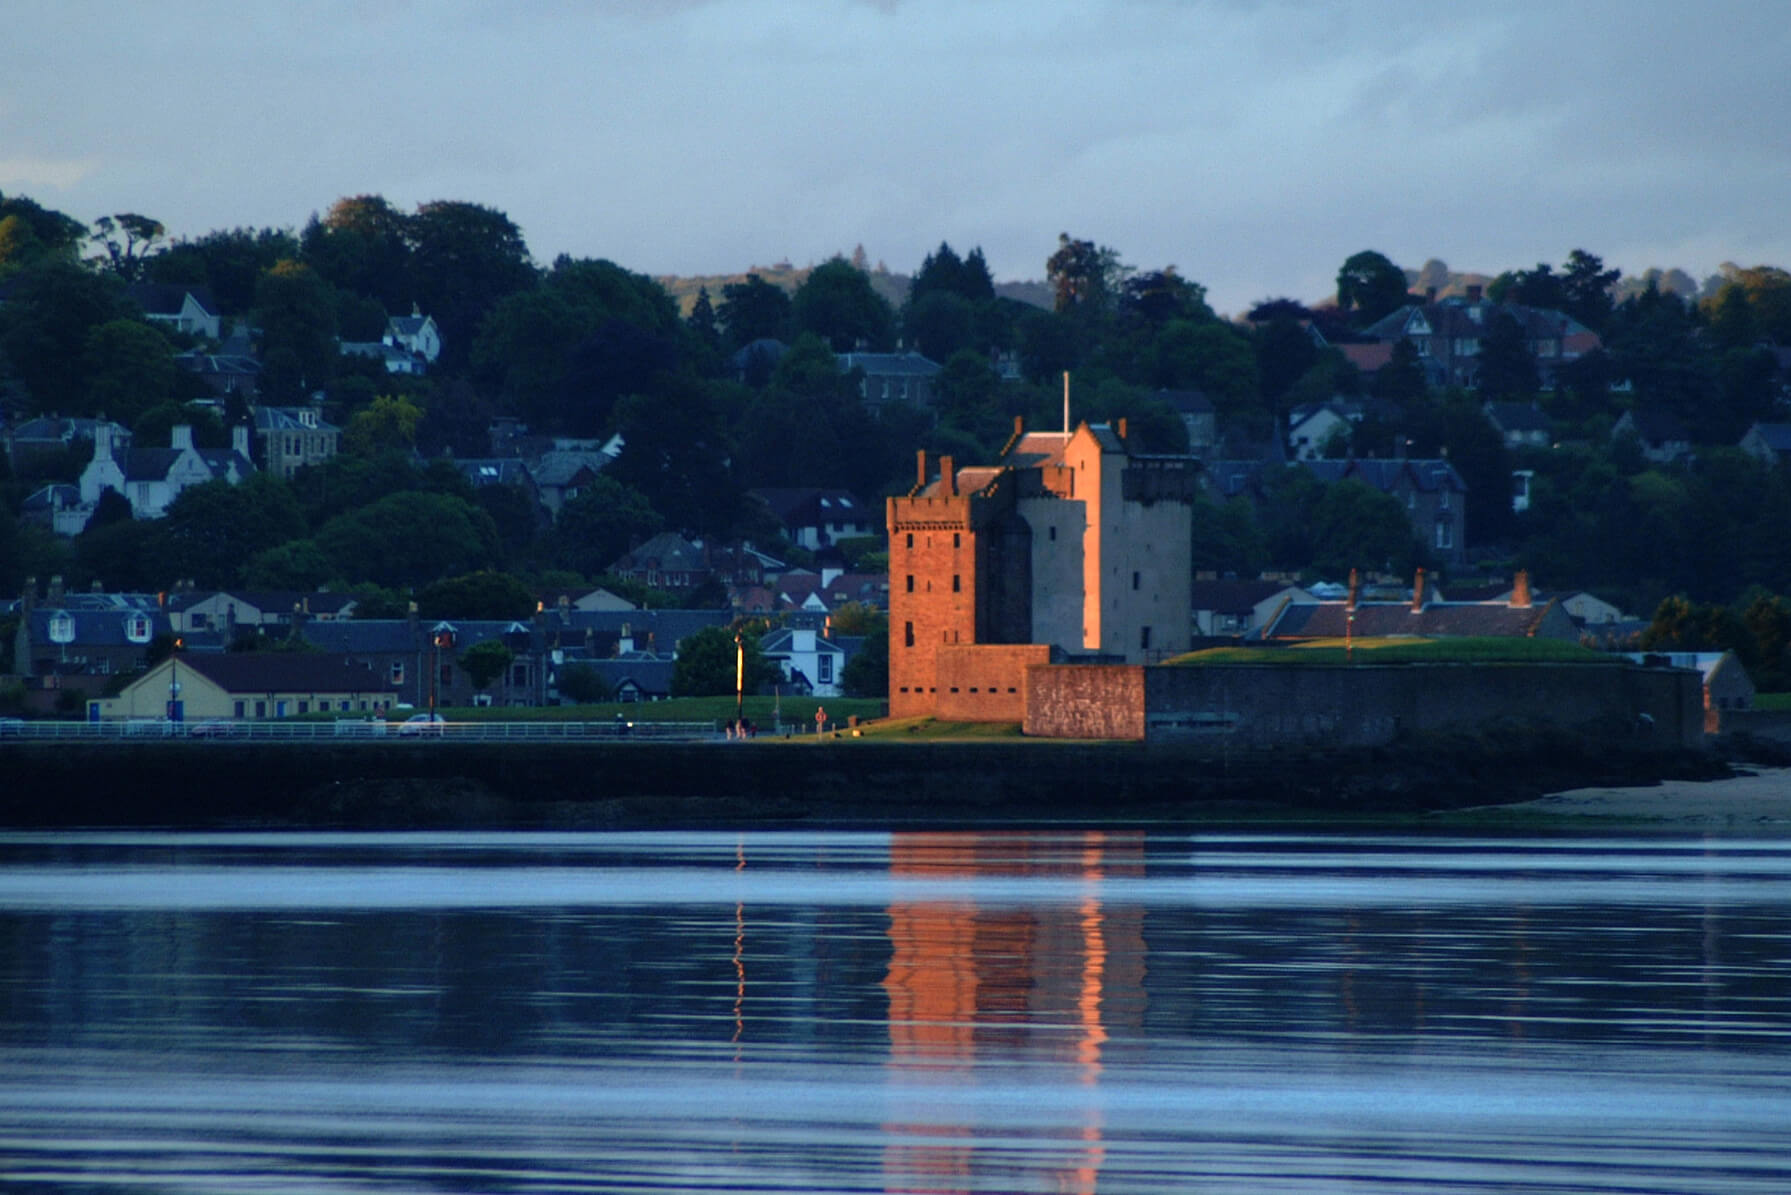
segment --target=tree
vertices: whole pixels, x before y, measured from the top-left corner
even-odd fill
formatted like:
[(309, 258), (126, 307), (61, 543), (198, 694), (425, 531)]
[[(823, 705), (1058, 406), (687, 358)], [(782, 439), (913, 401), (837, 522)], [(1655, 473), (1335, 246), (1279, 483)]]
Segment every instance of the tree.
[(1417, 562), (1418, 549), (1406, 511), (1397, 499), (1359, 481), (1350, 478), (1325, 488), (1314, 508), (1312, 526), (1314, 553), (1310, 564), (1322, 574), (1334, 577), (1346, 575), (1351, 567), (1365, 566), (1407, 576)]
[(1565, 311), (1594, 331), (1602, 331), (1613, 308), (1613, 290), (1622, 275), (1618, 269), (1605, 270), (1601, 258), (1578, 248), (1571, 252), (1565, 265), (1561, 283)]
[(219, 480), (185, 488), (170, 504), (160, 524), (166, 565), (174, 575), (193, 579), (205, 587), (219, 588), (239, 583), (244, 565), (257, 555), (305, 534), (304, 515), (286, 483), (265, 473), (255, 473), (237, 485)]
[(1203, 321), (1216, 318), (1206, 300), (1205, 287), (1181, 277), (1174, 266), (1170, 265), (1161, 270), (1135, 274), (1125, 278), (1121, 284), (1118, 302), (1118, 313), (1122, 319), (1159, 327), (1173, 320)]
[(1385, 256), (1375, 251), (1362, 251), (1345, 260), (1337, 277), (1337, 306), (1350, 316), (1350, 323), (1357, 327), (1366, 327), (1409, 302), (1405, 274)]
[(517, 578), (502, 572), (483, 570), (475, 573), (438, 580), (419, 589), (416, 599), (420, 616), (435, 619), (523, 620), (532, 616), (538, 603), (533, 592)]
[(1482, 398), (1488, 400), (1526, 399), (1535, 395), (1540, 387), (1540, 377), (1536, 360), (1527, 343), (1522, 326), (1512, 315), (1502, 310), (1495, 310), (1488, 316), (1478, 358), (1477, 388)]
[(469, 502), (445, 495), (408, 491), (391, 494), (369, 505), (330, 520), (316, 532), (315, 540), (337, 576), (350, 581), (369, 581), (394, 589), (424, 586), (440, 578), (492, 568), (499, 556), (496, 533), (489, 517)]
[(469, 359), (474, 338), (487, 312), (505, 296), (533, 287), (537, 276), (520, 229), (502, 211), (467, 202), (436, 201), (420, 204), (407, 225), (414, 299), (434, 318), (442, 333), (442, 364), (446, 369), (462, 365)]
[(1371, 392), (1376, 397), (1407, 404), (1421, 400), (1428, 392), (1428, 383), (1420, 355), (1410, 339), (1402, 337), (1393, 344), (1388, 362), (1376, 372), (1371, 383)]
[[(312, 591), (333, 580), (333, 567), (314, 540), (307, 538), (291, 540), (258, 553), (247, 561), (243, 571), (243, 583), (251, 588), (269, 590)], [(357, 605), (356, 613), (363, 617), (377, 617), (364, 608)]]
[(664, 521), (640, 492), (604, 472), (574, 498), (564, 504), (555, 519), (548, 555), (552, 564), (587, 577), (595, 577), (634, 546), (664, 529)]
[(612, 687), (597, 668), (588, 663), (569, 663), (560, 669), (557, 679), (557, 688), (562, 697), (580, 705), (601, 703), (611, 700), (614, 694)]
[(29, 198), (16, 195), (10, 198), (0, 195), (0, 278), (41, 260), (57, 260), (72, 263), (80, 244), (87, 236), (87, 227), (79, 221), (61, 212), (44, 208)]
[(169, 342), (154, 326), (138, 320), (120, 319), (93, 326), (86, 339), (84, 354), (89, 402), (94, 410), (129, 426), (150, 409), (175, 400), (179, 378)]
[(482, 691), (506, 672), (515, 659), (515, 653), (499, 639), (488, 639), (474, 645), (460, 655), (460, 664), (466, 670), (476, 689)]
[(411, 276), (411, 219), (379, 195), (360, 195), (338, 199), (320, 222), (314, 217), (303, 233), (304, 260), (337, 288), (379, 301), (389, 312), (400, 312), (409, 307), (415, 297)]
[(422, 411), (407, 398), (380, 394), (368, 408), (355, 414), (344, 427), (341, 439), (342, 452), (364, 457), (374, 457), (386, 452), (407, 450), (414, 445)]
[[(299, 403), (313, 390), (326, 386), (334, 372), (337, 354), (334, 295), (321, 277), (301, 262), (286, 258), (259, 276), (255, 293), (255, 319), (262, 332), (262, 353), (270, 364), (276, 356), (285, 358), (290, 373), (272, 382), (276, 393), (267, 396), (278, 402)], [(270, 385), (264, 371), (263, 390)]]
[(847, 696), (862, 698), (886, 698), (889, 691), (888, 662), (888, 634), (886, 625), (880, 632), (867, 634), (863, 642), (847, 661), (841, 673), (840, 682)]
[(785, 340), (790, 336), (791, 299), (786, 291), (766, 281), (757, 273), (749, 273), (744, 282), (724, 285), (717, 313), (725, 333), (727, 349), (735, 351), (759, 339)]
[(121, 213), (96, 219), (90, 239), (101, 250), (89, 259), (100, 268), (128, 281), (136, 281), (142, 277), (144, 260), (151, 254), (159, 251), (155, 244), (165, 236), (165, 228), (159, 221), (134, 213)]
[(261, 274), (275, 266), (279, 261), (300, 258), (300, 243), (288, 230), (238, 228), (211, 232), (197, 239), (175, 241), (167, 250), (148, 259), (144, 271), (149, 281), (207, 286), (223, 314), (240, 317), (254, 306), (256, 286)]
[(1084, 318), (1097, 320), (1111, 312), (1117, 294), (1128, 272), (1121, 263), (1116, 250), (1061, 233), (1057, 250), (1046, 260), (1047, 279), (1052, 289), (1055, 309), (1060, 314), (1075, 313)]
[(631, 395), (618, 402), (613, 422), (625, 445), (620, 457), (605, 472), (643, 494), (672, 528), (727, 537), (743, 511), (742, 491), (729, 464), (734, 450), (714, 390), (693, 378), (671, 378), (659, 395)]
[(733, 695), (736, 691), (737, 651), (744, 651), (744, 693), (756, 693), (782, 679), (780, 669), (765, 659), (760, 649), (758, 630), (751, 624), (730, 628), (712, 626), (704, 628), (680, 640), (671, 683), (673, 697)]
[(894, 309), (873, 289), (868, 275), (837, 256), (812, 270), (793, 296), (791, 304), (792, 322), (797, 333), (812, 332), (828, 342), (834, 351), (843, 353), (863, 348), (884, 352), (893, 346), (895, 322)]
[(51, 257), (39, 261), (14, 276), (7, 299), (0, 307), (0, 352), (30, 394), (30, 411), (92, 416), (95, 412), (88, 390), (86, 347), (91, 331), (107, 322), (132, 317), (131, 305), (125, 299), (122, 285), (114, 275), (97, 273)]

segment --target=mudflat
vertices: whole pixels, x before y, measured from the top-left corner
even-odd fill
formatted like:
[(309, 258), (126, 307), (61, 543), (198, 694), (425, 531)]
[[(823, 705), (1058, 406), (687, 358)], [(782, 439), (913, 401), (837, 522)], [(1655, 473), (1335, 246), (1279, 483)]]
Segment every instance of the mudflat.
[(1713, 780), (1669, 780), (1650, 785), (1577, 788), (1501, 807), (1501, 811), (1516, 815), (1531, 813), (1549, 816), (1633, 822), (1750, 832), (1791, 832), (1791, 768), (1752, 768), (1728, 778)]

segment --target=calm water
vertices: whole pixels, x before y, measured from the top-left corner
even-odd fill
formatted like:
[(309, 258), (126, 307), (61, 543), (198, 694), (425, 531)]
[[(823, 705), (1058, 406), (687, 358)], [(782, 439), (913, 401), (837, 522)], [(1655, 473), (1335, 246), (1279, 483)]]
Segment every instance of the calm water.
[(1125, 1192), (1129, 1191), (1772, 1192), (1791, 1190), (1791, 841), (1177, 835), (1126, 833), (0, 835), (0, 1189), (267, 1192)]

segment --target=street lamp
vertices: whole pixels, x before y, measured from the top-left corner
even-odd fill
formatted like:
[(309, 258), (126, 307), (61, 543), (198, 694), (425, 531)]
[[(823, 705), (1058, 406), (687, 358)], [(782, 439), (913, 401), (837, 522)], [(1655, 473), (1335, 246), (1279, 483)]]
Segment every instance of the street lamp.
[(169, 699), (167, 705), (167, 717), (170, 722), (183, 722), (183, 711), (179, 696), (181, 689), (177, 676), (177, 667), (178, 651), (183, 645), (183, 640), (178, 637), (174, 639), (170, 653)]
[(736, 733), (742, 732), (743, 724), (744, 651), (744, 642), (742, 633), (737, 629), (734, 636), (736, 651), (736, 712), (735, 727)]

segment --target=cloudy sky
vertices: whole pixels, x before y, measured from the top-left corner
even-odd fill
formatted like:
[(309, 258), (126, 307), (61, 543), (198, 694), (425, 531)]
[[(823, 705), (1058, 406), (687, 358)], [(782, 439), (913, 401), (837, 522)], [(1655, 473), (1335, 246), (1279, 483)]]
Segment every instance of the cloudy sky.
[(649, 274), (727, 273), (784, 260), (807, 266), (862, 244), (872, 260), (909, 273), (943, 240), (962, 253), (980, 245), (998, 279), (1038, 279), (1061, 231), (1110, 246), (1140, 269), (1174, 265), (1232, 313), (1263, 297), (1324, 298), (1348, 255), (1372, 247), (1411, 269), (1438, 257), (1455, 269), (1495, 272), (1590, 250), (1627, 272), (1678, 266), (1701, 278), (1722, 262), (1791, 264), (1791, 8), (1774, 0), (1502, 0), (1499, 4), (1238, 0), (258, 0), (142, 6), (131, 0), (0, 5), (0, 188), (84, 219), (130, 210), (160, 219), (175, 238), (239, 225), (299, 227), (342, 195), (378, 193), (405, 209), (432, 198), (477, 201), (508, 213), (542, 263), (560, 254), (601, 257)]

